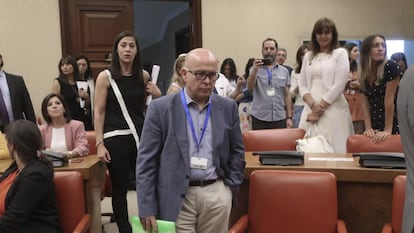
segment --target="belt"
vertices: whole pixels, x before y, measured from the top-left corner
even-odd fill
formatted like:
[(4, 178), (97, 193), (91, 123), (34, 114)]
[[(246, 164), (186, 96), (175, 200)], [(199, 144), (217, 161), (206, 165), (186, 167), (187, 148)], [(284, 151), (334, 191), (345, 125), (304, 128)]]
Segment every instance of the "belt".
[(213, 179), (211, 180), (195, 181), (191, 181), (189, 182), (189, 186), (199, 186), (201, 187), (209, 185), (214, 183), (218, 180), (217, 179)]

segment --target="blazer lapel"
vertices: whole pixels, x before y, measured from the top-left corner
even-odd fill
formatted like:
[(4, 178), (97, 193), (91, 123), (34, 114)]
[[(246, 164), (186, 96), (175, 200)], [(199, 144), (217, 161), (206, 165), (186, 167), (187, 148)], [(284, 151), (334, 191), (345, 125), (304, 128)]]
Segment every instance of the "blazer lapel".
[(220, 153), (220, 148), (217, 146), (220, 145), (223, 140), (224, 135), (223, 131), (224, 127), (224, 123), (223, 118), (227, 118), (224, 114), (223, 107), (219, 100), (218, 101), (218, 96), (212, 93), (211, 98), (211, 123), (213, 143), (212, 148), (213, 146), (213, 151), (214, 161), (216, 165), (220, 162), (218, 161), (219, 157), (214, 155), (219, 155)]
[(170, 106), (171, 110), (173, 113), (173, 120), (175, 131), (175, 137), (176, 139), (184, 161), (186, 165), (186, 168), (190, 166), (188, 150), (189, 142), (188, 144), (187, 129), (187, 122), (186, 117), (180, 97), (179, 93), (175, 95), (175, 97), (173, 101), (173, 106)]

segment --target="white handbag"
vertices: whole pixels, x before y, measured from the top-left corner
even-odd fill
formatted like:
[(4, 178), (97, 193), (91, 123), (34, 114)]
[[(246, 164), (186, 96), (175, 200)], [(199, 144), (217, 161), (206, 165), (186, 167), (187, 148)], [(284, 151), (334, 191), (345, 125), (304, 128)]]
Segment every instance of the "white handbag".
[[(318, 129), (316, 125), (312, 124), (307, 131), (303, 139), (297, 139), (296, 142), (296, 150), (301, 152), (310, 153), (334, 153), (333, 149), (326, 138), (318, 133)], [(311, 135), (316, 135), (316, 136), (311, 137)], [(312, 132), (315, 132), (315, 134), (312, 134)]]

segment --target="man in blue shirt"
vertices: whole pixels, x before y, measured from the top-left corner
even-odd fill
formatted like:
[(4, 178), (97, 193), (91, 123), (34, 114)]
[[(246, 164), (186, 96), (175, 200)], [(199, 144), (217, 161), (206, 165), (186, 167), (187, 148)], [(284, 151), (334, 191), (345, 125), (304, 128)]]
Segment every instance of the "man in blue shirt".
[(219, 76), (217, 58), (208, 50), (200, 48), (190, 51), (187, 55), (181, 73), (185, 83), (184, 88), (178, 93), (155, 99), (148, 108), (140, 142), (136, 171), (138, 205), (141, 222), (147, 232), (157, 232), (156, 218), (175, 222), (177, 233), (186, 232), (208, 233), (213, 232), (227, 232), (232, 200), (244, 178), (244, 146), (242, 140), (236, 101), (211, 93)]
[(263, 59), (258, 59), (256, 58), (251, 69), (249, 77), (247, 80), (247, 87), (253, 94), (252, 108), (251, 112), (252, 120), (252, 129), (292, 128), (293, 127), (292, 114), (292, 103), (289, 90), (290, 82), (290, 76), (287, 68), (277, 63), (276, 59), (278, 47), (277, 41), (271, 38), (266, 38), (262, 44), (262, 51)]

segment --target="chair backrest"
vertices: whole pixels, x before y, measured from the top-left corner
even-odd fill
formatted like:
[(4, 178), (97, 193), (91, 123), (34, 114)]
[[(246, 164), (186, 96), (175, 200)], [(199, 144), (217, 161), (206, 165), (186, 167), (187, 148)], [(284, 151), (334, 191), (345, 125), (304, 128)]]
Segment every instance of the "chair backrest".
[(88, 141), (89, 147), (89, 154), (91, 155), (95, 155), (97, 154), (97, 150), (95, 144), (96, 146), (96, 139), (95, 132), (93, 131), (86, 131), (86, 137)]
[(306, 133), (304, 129), (296, 128), (286, 128), (282, 129), (271, 129), (257, 130), (243, 131), (243, 140), (245, 148), (245, 151), (261, 151), (284, 150), (296, 150), (296, 140), (303, 138)]
[[(112, 187), (111, 180), (107, 169), (105, 177), (105, 182), (102, 187), (101, 192), (101, 199), (103, 199), (105, 197), (112, 197)], [(86, 131), (86, 137), (88, 141), (89, 147), (89, 154), (92, 155), (97, 155), (96, 140), (95, 132), (93, 131)]]
[(392, 209), (392, 223), (393, 233), (401, 233), (402, 228), (402, 224), (403, 212), (405, 195), (406, 185), (406, 176), (404, 175), (400, 175), (396, 177), (395, 178), (393, 184), (393, 188)]
[(60, 224), (64, 232), (65, 233), (72, 233), (77, 225), (86, 214), (85, 209), (84, 192), (83, 181), (82, 177), (80, 173), (76, 171), (60, 171), (54, 173), (54, 178), (56, 197), (58, 211)]
[(369, 152), (403, 152), (403, 149), (401, 141), (400, 135), (390, 135), (383, 141), (379, 143), (375, 143), (372, 139), (364, 135), (358, 134), (348, 136), (346, 146), (348, 153)]
[(257, 170), (252, 173), (250, 177), (248, 217), (250, 224), (250, 233), (273, 232), (282, 232), (286, 233), (295, 232), (320, 233), (336, 233), (338, 216), (336, 177), (331, 173), (323, 172), (290, 171), (276, 170)]

